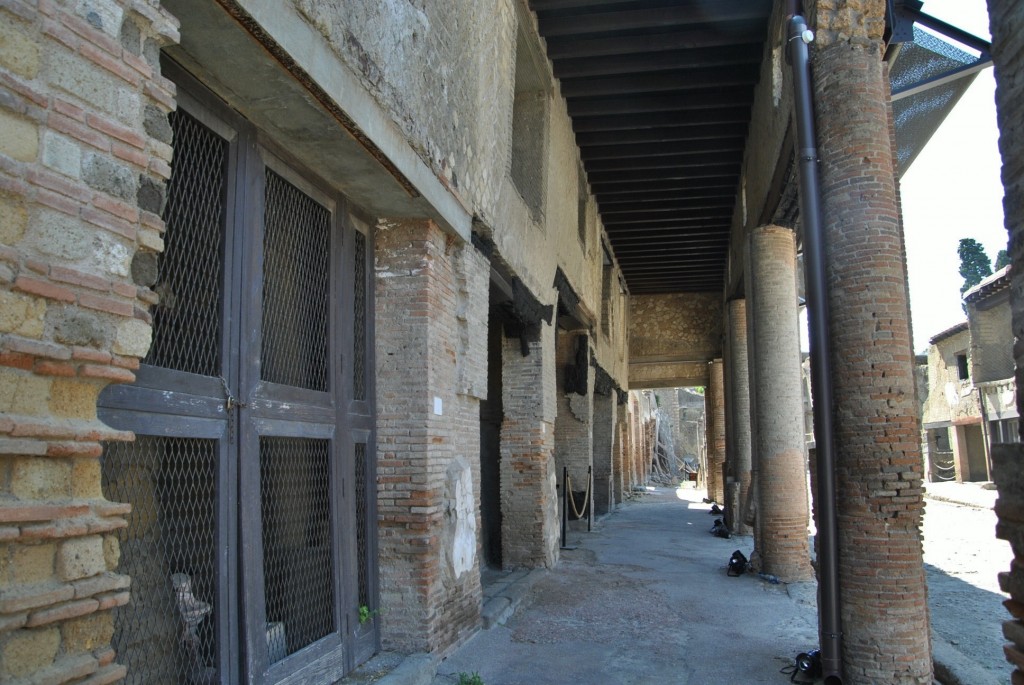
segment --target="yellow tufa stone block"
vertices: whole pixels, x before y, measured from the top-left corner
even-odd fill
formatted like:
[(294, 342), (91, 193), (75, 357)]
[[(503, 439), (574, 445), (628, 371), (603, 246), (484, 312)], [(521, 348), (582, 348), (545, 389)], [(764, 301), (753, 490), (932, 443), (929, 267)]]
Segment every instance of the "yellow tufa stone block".
[(0, 243), (11, 245), (17, 244), (23, 237), (28, 224), (28, 214), (23, 202), (20, 198), (4, 193), (0, 193)]
[(99, 535), (66, 540), (61, 544), (57, 558), (57, 573), (61, 579), (67, 581), (90, 577), (106, 571), (103, 540)]
[(86, 419), (94, 419), (96, 415), (96, 405), (101, 386), (94, 381), (75, 378), (56, 378), (51, 382), (49, 408), (53, 415), (60, 417)]
[(143, 358), (149, 350), (152, 339), (152, 326), (138, 319), (126, 319), (118, 325), (113, 351), (120, 355)]
[(56, 657), (60, 644), (60, 633), (56, 627), (32, 630), (24, 629), (14, 631), (4, 644), (0, 653), (1, 675), (14, 678), (27, 677), (33, 673), (51, 665)]
[(0, 11), (0, 66), (27, 78), (35, 78), (39, 72), (40, 64), (40, 46), (28, 24), (17, 19), (9, 13)]
[(0, 333), (14, 333), (24, 337), (38, 339), (42, 337), (44, 329), (44, 317), (46, 309), (46, 302), (41, 299), (9, 291), (0, 291)]
[(107, 571), (117, 571), (120, 563), (120, 542), (115, 534), (109, 534), (104, 536), (103, 543), (103, 550)]
[(72, 497), (76, 499), (103, 499), (102, 484), (102, 471), (99, 459), (89, 458), (79, 458), (73, 460), (72, 487)]
[(41, 544), (23, 545), (14, 546), (12, 552), (10, 576), (13, 585), (29, 585), (47, 582), (53, 580), (55, 567), (56, 545), (51, 542)]
[(15, 458), (12, 468), (11, 479), (11, 491), (14, 496), (23, 500), (46, 500), (70, 498), (72, 489), (71, 484), (72, 470), (70, 460), (38, 457)]
[(80, 654), (89, 652), (109, 645), (114, 633), (113, 614), (108, 611), (103, 611), (67, 621), (61, 627), (63, 638), (63, 650), (65, 654)]
[(39, 415), (47, 410), (51, 378), (37, 375), (8, 367), (0, 367), (0, 413), (4, 413), (28, 415)]
[(0, 152), (9, 156), (18, 161), (31, 162), (36, 160), (39, 147), (39, 133), (38, 126), (30, 120), (6, 110), (0, 109)]

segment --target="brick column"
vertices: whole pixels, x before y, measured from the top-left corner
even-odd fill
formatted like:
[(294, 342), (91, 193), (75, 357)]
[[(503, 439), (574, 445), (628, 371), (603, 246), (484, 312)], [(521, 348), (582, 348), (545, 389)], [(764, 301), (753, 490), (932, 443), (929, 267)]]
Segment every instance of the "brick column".
[(152, 281), (139, 277), (139, 264), (155, 264), (163, 245), (161, 212), (171, 153), (167, 112), (175, 108), (174, 86), (160, 75), (159, 47), (178, 41), (177, 21), (153, 4), (110, 0), (97, 14), (76, 3), (5, 2), (0, 20), (0, 248), (0, 541), (0, 682), (113, 682), (126, 676), (111, 646), (115, 608), (128, 603), (131, 578), (121, 573), (119, 536), (132, 505), (108, 501), (101, 477), (102, 442), (133, 440), (133, 434), (111, 429), (96, 417), (98, 396), (109, 383), (130, 382), (151, 342)]
[(738, 492), (738, 508), (731, 520), (733, 531), (739, 534), (750, 534), (750, 527), (743, 523), (744, 512), (751, 481), (751, 448), (749, 374), (748, 365), (746, 303), (743, 298), (728, 302), (728, 315), (729, 357), (727, 368), (731, 402), (728, 407), (728, 423), (727, 448)]
[(709, 384), (706, 390), (706, 411), (708, 429), (707, 436), (708, 447), (709, 497), (720, 503), (725, 503), (725, 479), (724, 475), (726, 436), (724, 369), (723, 359), (715, 359), (709, 365)]
[(560, 478), (554, 459), (555, 386), (554, 327), (541, 323), (539, 340), (529, 342), (529, 355), (522, 355), (519, 340), (505, 339), (502, 351), (502, 378), (504, 418), (501, 435), (502, 558), (505, 568), (552, 567), (558, 560), (560, 526), (557, 484)]
[[(586, 349), (582, 357), (576, 355), (580, 346), (589, 346), (586, 333), (560, 332), (557, 337), (557, 363), (556, 384), (557, 412), (555, 422), (555, 461), (560, 485), (564, 468), (568, 468), (571, 489), (577, 493), (575, 503), (581, 513), (586, 505), (584, 495), (588, 488), (588, 469), (592, 466), (593, 452), (592, 442), (594, 369), (589, 365), (589, 349)], [(574, 390), (565, 386), (568, 367), (580, 363), (584, 365), (582, 372), (582, 380), (585, 385), (585, 394), (579, 394)], [(574, 524), (574, 515), (570, 508), (567, 520)]]
[[(997, 85), (996, 98), (1003, 171), (1005, 222), (1010, 236), (1012, 329), (1017, 340), (1024, 340), (1024, 174), (1020, 171), (1024, 165), (1024, 147), (1020, 142), (1024, 127), (1024, 92), (1021, 88), (1019, 75), (1024, 67), (1023, 35), (1019, 27), (1024, 26), (1024, 6), (1014, 0), (988, 0), (993, 47), (992, 51)], [(993, 474), (999, 493), (995, 509), (998, 517), (997, 536), (1010, 542), (1014, 555), (1012, 567), (999, 574), (1000, 586), (1011, 598), (1006, 605), (1013, 619), (1003, 623), (1004, 634), (1011, 643), (1003, 647), (1009, 660), (1016, 667), (1012, 674), (1012, 683), (1024, 683), (1024, 445), (994, 445), (992, 454)], [(1014, 349), (1018, 413), (1024, 414), (1024, 347), (1018, 343)]]
[(844, 636), (843, 659), (847, 683), (932, 683), (927, 599), (920, 528), (923, 509), (919, 419), (914, 378), (905, 255), (899, 203), (887, 67), (881, 55), (885, 3), (849, 3), (837, 10), (834, 3), (817, 3), (813, 68), (820, 164), (834, 397), (840, 591)]
[(614, 389), (610, 395), (594, 395), (593, 408), (594, 418), (592, 431), (594, 475), (594, 501), (596, 514), (605, 514), (613, 507), (615, 499), (612, 491), (615, 474), (613, 455), (614, 434), (616, 430), (616, 396)]
[(378, 495), (381, 604), (384, 608), (382, 637), (386, 645), (406, 650), (441, 651), (461, 641), (478, 627), (482, 598), (479, 569), (479, 400), (486, 394), (488, 262), (469, 245), (451, 246), (445, 233), (431, 221), (383, 221), (376, 232), (376, 280)]
[(813, 578), (808, 541), (808, 494), (806, 481), (802, 382), (801, 378), (796, 280), (796, 253), (795, 236), (792, 230), (776, 226), (754, 228), (750, 237), (751, 282), (747, 284), (756, 337), (750, 342), (750, 363), (756, 367), (755, 413), (758, 428), (753, 449), (758, 454), (758, 549), (762, 562), (762, 570), (788, 582)]

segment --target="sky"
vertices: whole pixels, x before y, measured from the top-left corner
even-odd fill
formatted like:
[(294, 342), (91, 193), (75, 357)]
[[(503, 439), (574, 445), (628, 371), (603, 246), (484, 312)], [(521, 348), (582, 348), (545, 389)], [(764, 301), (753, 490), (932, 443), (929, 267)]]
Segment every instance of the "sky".
[[(1003, 224), (1002, 190), (994, 98), (995, 84), (992, 69), (988, 68), (981, 72), (901, 180), (901, 194), (907, 254), (915, 353), (927, 351), (928, 338), (966, 319), (961, 307), (958, 244), (961, 238), (974, 238), (982, 244), (993, 263), (999, 250), (1007, 247), (1008, 235)], [(985, 39), (989, 38), (986, 0), (925, 0), (923, 11)]]

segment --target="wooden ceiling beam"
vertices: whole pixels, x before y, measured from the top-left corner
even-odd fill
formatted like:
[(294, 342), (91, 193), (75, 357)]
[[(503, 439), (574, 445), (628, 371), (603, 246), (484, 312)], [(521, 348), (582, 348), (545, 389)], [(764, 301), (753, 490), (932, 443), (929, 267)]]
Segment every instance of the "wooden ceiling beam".
[(760, 63), (762, 56), (762, 42), (752, 41), (747, 43), (697, 49), (670, 50), (647, 54), (643, 53), (603, 57), (571, 58), (561, 58), (553, 63), (554, 73), (557, 78), (564, 79), (621, 75), (635, 73), (642, 74), (682, 68), (693, 69)]
[(615, 131), (604, 131), (577, 133), (576, 140), (581, 149), (600, 147), (628, 147), (636, 144), (712, 140), (736, 138), (745, 139), (748, 127), (745, 115), (739, 114), (738, 121), (721, 123), (719, 119), (708, 116), (707, 120), (715, 123), (689, 126), (671, 126)]
[(640, 33), (633, 35), (609, 35), (591, 38), (580, 38), (576, 36), (546, 38), (548, 57), (556, 61), (563, 58), (572, 59), (617, 55), (624, 55), (688, 49), (701, 49), (762, 41), (766, 38), (766, 22), (761, 19), (710, 27), (704, 26), (660, 33)]
[(581, 159), (586, 163), (596, 160), (662, 157), (674, 155), (693, 155), (703, 153), (734, 153), (744, 150), (744, 139), (739, 137), (729, 138), (718, 138), (693, 141), (670, 141), (646, 143), (631, 145), (615, 145), (585, 146), (580, 149)]
[[(580, 117), (649, 114), (653, 113), (711, 109), (726, 107), (749, 107), (753, 97), (751, 87), (732, 87), (726, 88), (711, 88), (697, 89), (680, 93), (667, 93), (616, 97), (574, 98), (567, 100), (567, 110), (571, 117)], [(700, 123), (708, 123), (712, 122), (705, 116)]]
[(758, 76), (758, 64), (743, 64), (697, 70), (689, 69), (601, 77), (561, 79), (561, 91), (566, 98), (620, 95), (635, 93), (671, 92), (713, 87), (742, 86), (750, 86), (756, 83)]
[(556, 14), (540, 9), (539, 19), (540, 31), (546, 38), (606, 32), (642, 29), (684, 27), (700, 24), (718, 24), (748, 21), (764, 21), (771, 12), (771, 0), (730, 0), (730, 2), (704, 3), (679, 3), (670, 7), (617, 11), (583, 11)]

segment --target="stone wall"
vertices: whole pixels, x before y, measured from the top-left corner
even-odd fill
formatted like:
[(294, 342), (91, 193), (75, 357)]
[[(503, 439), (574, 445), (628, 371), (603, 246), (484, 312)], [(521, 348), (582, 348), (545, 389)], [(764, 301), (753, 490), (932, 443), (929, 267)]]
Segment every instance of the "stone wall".
[[(989, 0), (988, 5), (997, 88), (996, 99), (1003, 170), (1005, 224), (1009, 233), (1009, 249), (1011, 260), (1011, 288), (1012, 330), (1017, 341), (1024, 340), (1024, 213), (1024, 175), (1021, 171), (1024, 160), (1024, 147), (1021, 143), (1024, 122), (1024, 6), (1012, 0)], [(1012, 682), (1016, 685), (1024, 682), (1024, 449), (1019, 445), (996, 445), (993, 450), (993, 475), (999, 490), (996, 511), (998, 517), (997, 536), (1010, 542), (1014, 555), (1012, 567), (1000, 575), (1000, 587), (1012, 597), (1006, 604), (1012, 618), (1003, 624), (1004, 634), (1010, 643), (1004, 649), (1012, 670)], [(1019, 343), (1014, 346), (1015, 376), (1018, 389), (1024, 384), (1024, 348)], [(1017, 392), (1018, 414), (1024, 410), (1024, 398)]]
[(966, 303), (970, 336), (970, 373), (973, 384), (1009, 379), (1014, 375), (1014, 361), (1012, 345), (1012, 317), (1009, 299), (1010, 293), (1008, 288), (987, 297), (973, 297)]
[(970, 331), (965, 330), (928, 346), (928, 393), (923, 404), (922, 423), (926, 424), (951, 421), (956, 423), (971, 419), (979, 419), (981, 415), (977, 394), (970, 379), (962, 380), (958, 378), (958, 368), (957, 355), (967, 353), (971, 345)]
[[(354, 3), (341, 0), (290, 0), (298, 15), (318, 32), (343, 65), (353, 72), (421, 159), (475, 218), (475, 229), (494, 242), (497, 256), (545, 303), (553, 303), (552, 278), (560, 266), (595, 322), (603, 308), (610, 320), (610, 337), (595, 336), (594, 345), (599, 363), (625, 388), (625, 297), (617, 287), (609, 289), (610, 305), (602, 307), (605, 282), (600, 245), (603, 232), (592, 197), (580, 197), (579, 156), (567, 111), (536, 31), (534, 16), (515, 0), (480, 4), (449, 0), (427, 3)], [(540, 147), (530, 150), (532, 175), (542, 186), (528, 194), (540, 196), (539, 207), (527, 201), (513, 179), (514, 156), (523, 153), (513, 145), (513, 108), (518, 94), (534, 103), (528, 129)], [(239, 4), (256, 12), (259, 2), (239, 0)], [(579, 212), (585, 213), (581, 240)]]
[(708, 293), (681, 293), (666, 295), (643, 295), (630, 297), (629, 325), (629, 388), (649, 388), (706, 385), (708, 381), (707, 362), (721, 354), (722, 325), (723, 309), (720, 295)]
[(11, 683), (61, 681), (88, 677), (92, 683), (108, 683), (125, 675), (109, 645), (113, 629), (112, 609), (128, 602), (129, 579), (120, 573), (116, 531), (124, 526), (128, 505), (108, 502), (100, 484), (100, 441), (129, 439), (131, 434), (109, 430), (95, 416), (99, 392), (110, 382), (130, 382), (151, 338), (149, 308), (155, 293), (132, 280), (162, 247), (160, 211), (170, 155), (167, 112), (174, 107), (174, 86), (159, 76), (158, 46), (177, 40), (177, 24), (152, 1), (26, 2), (14, 0), (0, 4), (0, 522), (0, 680)]

